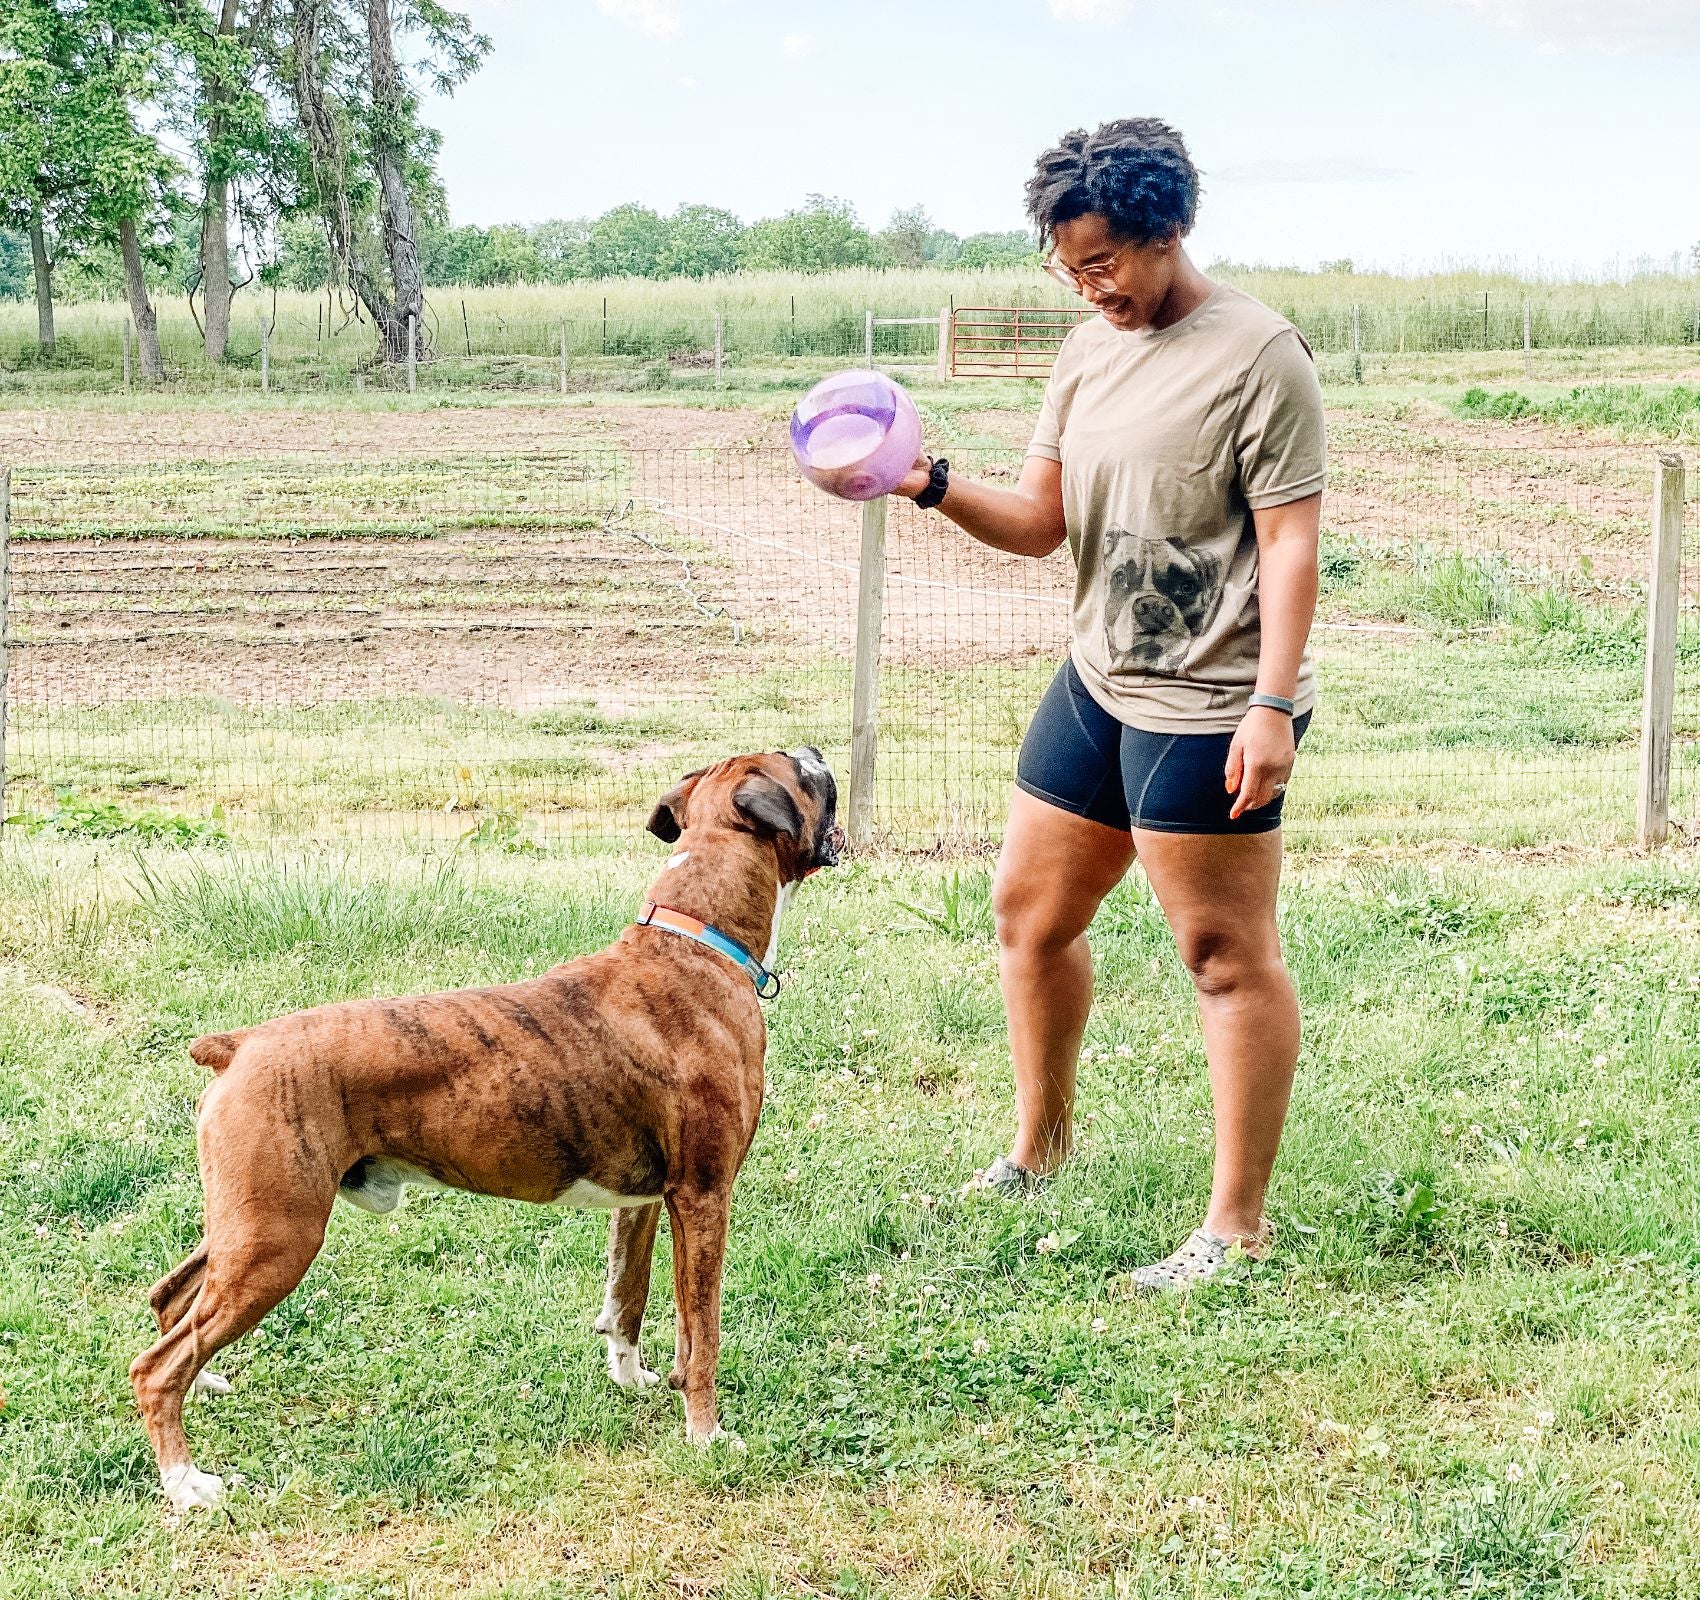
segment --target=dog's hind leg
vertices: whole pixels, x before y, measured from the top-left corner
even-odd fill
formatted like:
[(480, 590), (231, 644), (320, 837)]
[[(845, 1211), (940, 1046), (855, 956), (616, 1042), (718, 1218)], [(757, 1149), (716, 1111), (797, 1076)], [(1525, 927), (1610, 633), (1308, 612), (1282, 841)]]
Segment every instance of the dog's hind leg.
[(721, 1283), (729, 1221), (729, 1193), (711, 1191), (673, 1192), (665, 1197), (673, 1232), (676, 1285), (681, 1329), (680, 1351), (676, 1359), (673, 1382), (683, 1388), (688, 1438), (699, 1445), (736, 1437), (721, 1430), (717, 1417), (716, 1372), (720, 1341)]
[(148, 1296), (160, 1333), (165, 1334), (181, 1319), (199, 1292), (207, 1258), (207, 1243), (204, 1237), (185, 1259), (153, 1285)]
[[(159, 1280), (149, 1292), (149, 1300), (161, 1334), (167, 1333), (187, 1312), (199, 1292), (204, 1275), (207, 1252), (207, 1245), (204, 1237), (192, 1253), (174, 1269)], [(218, 1395), (230, 1393), (230, 1383), (220, 1375), (203, 1369), (196, 1375), (192, 1387), (197, 1392)]]
[(646, 1389), (662, 1382), (659, 1374), (644, 1367), (639, 1353), (640, 1331), (649, 1292), (653, 1252), (661, 1207), (658, 1203), (616, 1209), (611, 1213), (608, 1272), (604, 1303), (594, 1330), (606, 1338), (609, 1376), (615, 1384), (625, 1388)]
[(334, 1195), (334, 1176), (323, 1185), (323, 1193), (280, 1194), (275, 1169), (261, 1177), (261, 1169), (247, 1173), (242, 1193), (230, 1194), (208, 1187), (208, 1231), (198, 1291), (182, 1315), (130, 1367), (131, 1382), (155, 1452), (164, 1493), (176, 1509), (216, 1505), (223, 1489), (219, 1479), (194, 1468), (182, 1422), (183, 1399), (203, 1367), (216, 1352), (250, 1330), (297, 1286), (320, 1247)]

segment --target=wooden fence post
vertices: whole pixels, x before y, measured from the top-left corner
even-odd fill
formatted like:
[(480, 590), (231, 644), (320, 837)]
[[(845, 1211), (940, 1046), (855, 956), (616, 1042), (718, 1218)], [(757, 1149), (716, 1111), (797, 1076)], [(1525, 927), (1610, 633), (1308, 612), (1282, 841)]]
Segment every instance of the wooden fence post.
[(460, 304), (463, 321), (463, 332), (467, 359), (470, 361), (472, 357), (469, 322), (465, 301), (462, 297)]
[(1637, 814), (1637, 844), (1646, 850), (1662, 845), (1669, 832), (1669, 805), (1675, 690), (1678, 605), (1686, 475), (1681, 456), (1665, 452), (1659, 456), (1653, 501), (1651, 574), (1648, 598), (1646, 661)]
[(873, 351), (874, 343), (874, 312), (870, 309), (865, 312), (865, 368), (873, 371), (874, 361)]
[(853, 842), (866, 842), (872, 826), (875, 770), (877, 757), (877, 729), (887, 517), (887, 499), (883, 496), (863, 502), (852, 703), (852, 720), (847, 827)]
[(409, 310), (406, 317), (407, 333), (407, 386), (409, 394), (417, 391), (417, 314)]
[(10, 534), (10, 468), (0, 466), (0, 831), (3, 831), (7, 808), (5, 797), (7, 774), (6, 743), (9, 658)]
[(941, 381), (948, 381), (951, 372), (950, 353), (950, 335), (951, 309), (948, 305), (941, 309), (939, 316), (938, 355), (938, 376)]

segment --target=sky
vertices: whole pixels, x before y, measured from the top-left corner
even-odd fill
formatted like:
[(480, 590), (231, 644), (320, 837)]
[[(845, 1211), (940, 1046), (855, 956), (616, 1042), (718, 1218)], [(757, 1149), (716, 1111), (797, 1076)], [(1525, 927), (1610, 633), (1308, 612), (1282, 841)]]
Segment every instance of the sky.
[(811, 191), (845, 198), (876, 228), (897, 208), (922, 203), (937, 223), (962, 234), (1023, 226), (1022, 187), (1036, 154), (1067, 130), (1126, 115), (1159, 115), (1180, 128), (1205, 179), (1194, 258), (1308, 266), (1339, 258), (1399, 272), (1466, 263), (1563, 274), (1624, 272), (1646, 259), (1662, 266), (1700, 241), (1700, 0), (954, 0), (842, 0), (814, 5), (756, 0), (457, 0), (494, 44), (481, 70), (450, 99), (429, 99), (425, 114), (444, 134), (441, 165), (454, 221), (482, 224), (595, 214), (629, 200), (667, 211), (686, 201), (720, 205), (749, 220), (800, 205)]

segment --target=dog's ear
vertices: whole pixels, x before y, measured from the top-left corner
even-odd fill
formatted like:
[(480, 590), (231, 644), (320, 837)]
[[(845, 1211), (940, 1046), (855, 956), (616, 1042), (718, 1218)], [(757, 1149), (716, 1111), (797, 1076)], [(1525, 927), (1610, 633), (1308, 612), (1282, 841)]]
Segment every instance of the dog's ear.
[(690, 795), (706, 769), (700, 769), (688, 774), (671, 790), (659, 799), (646, 824), (647, 829), (664, 842), (671, 843), (679, 839), (682, 829), (682, 821)]
[(770, 776), (758, 773), (745, 780), (734, 793), (734, 805), (738, 812), (756, 826), (758, 832), (800, 838), (803, 830), (803, 818), (794, 798), (786, 788)]

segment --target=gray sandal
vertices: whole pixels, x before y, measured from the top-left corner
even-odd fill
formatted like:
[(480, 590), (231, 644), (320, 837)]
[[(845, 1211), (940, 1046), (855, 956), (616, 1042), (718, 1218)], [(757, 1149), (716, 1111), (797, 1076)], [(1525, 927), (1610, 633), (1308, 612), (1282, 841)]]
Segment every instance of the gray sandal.
[(1000, 1156), (985, 1169), (976, 1173), (962, 1189), (964, 1197), (977, 1193), (993, 1194), (1000, 1198), (1019, 1198), (1033, 1195), (1045, 1187), (1049, 1179), (1014, 1162), (1006, 1156)]
[(1228, 1265), (1230, 1254), (1237, 1246), (1243, 1255), (1252, 1259), (1262, 1259), (1273, 1242), (1273, 1227), (1265, 1220), (1256, 1240), (1232, 1239), (1210, 1233), (1201, 1228), (1194, 1231), (1178, 1250), (1162, 1260), (1134, 1270), (1127, 1279), (1131, 1292), (1138, 1294), (1164, 1293), (1187, 1289), (1214, 1277)]

